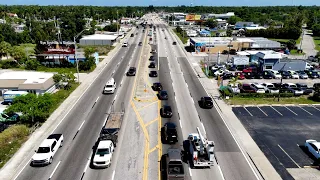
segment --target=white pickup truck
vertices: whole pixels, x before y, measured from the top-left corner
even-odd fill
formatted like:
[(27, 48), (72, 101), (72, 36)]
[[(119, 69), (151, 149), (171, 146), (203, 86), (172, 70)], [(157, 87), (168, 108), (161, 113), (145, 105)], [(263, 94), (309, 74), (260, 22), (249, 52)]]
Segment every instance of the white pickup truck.
[(51, 134), (48, 138), (43, 141), (36, 152), (33, 156), (31, 161), (31, 165), (47, 165), (52, 163), (53, 159), (54, 156), (60, 147), (62, 147), (63, 143), (63, 139), (64, 139), (62, 134)]

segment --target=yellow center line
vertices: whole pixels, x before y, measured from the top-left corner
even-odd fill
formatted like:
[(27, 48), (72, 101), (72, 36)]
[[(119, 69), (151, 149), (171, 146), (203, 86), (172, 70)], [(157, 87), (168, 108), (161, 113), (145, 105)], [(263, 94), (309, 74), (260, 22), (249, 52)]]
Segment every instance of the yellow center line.
[(144, 125), (146, 126), (146, 127), (152, 124), (157, 121), (158, 121), (158, 117), (154, 119), (155, 120), (150, 121)]
[(155, 104), (156, 103), (158, 103), (158, 101), (154, 101), (136, 110), (140, 111), (146, 108)]
[(157, 149), (159, 149), (158, 145), (153, 148), (149, 150), (149, 155), (151, 153)]
[[(160, 114), (161, 101), (159, 99), (158, 101), (158, 148), (159, 146), (158, 153), (158, 162), (162, 161), (161, 160), (162, 152), (161, 135), (161, 131), (162, 121)], [(160, 168), (161, 170), (160, 165), (160, 163), (158, 163), (159, 167), (158, 165), (158, 180), (161, 180), (161, 173)]]

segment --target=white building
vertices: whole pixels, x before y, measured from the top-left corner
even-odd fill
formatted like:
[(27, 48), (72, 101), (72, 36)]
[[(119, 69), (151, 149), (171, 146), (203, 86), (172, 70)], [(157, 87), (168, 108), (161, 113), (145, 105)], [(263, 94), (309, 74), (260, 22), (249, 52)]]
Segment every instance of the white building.
[(208, 14), (208, 16), (206, 17), (210, 18), (223, 19), (227, 19), (233, 16), (235, 16), (235, 13), (233, 12), (227, 12), (229, 13), (219, 14)]
[(116, 35), (97, 34), (93, 34), (95, 35), (84, 36), (84, 37), (80, 39), (80, 45), (113, 45), (117, 40), (118, 36)]
[(0, 75), (0, 95), (2, 95), (4, 91), (11, 90), (22, 91), (26, 91), (30, 93), (40, 94), (47, 93), (51, 93), (55, 91), (56, 89), (55, 82), (54, 84), (53, 77), (54, 73), (37, 72), (25, 71), (13, 71), (9, 72), (5, 72), (1, 74)]

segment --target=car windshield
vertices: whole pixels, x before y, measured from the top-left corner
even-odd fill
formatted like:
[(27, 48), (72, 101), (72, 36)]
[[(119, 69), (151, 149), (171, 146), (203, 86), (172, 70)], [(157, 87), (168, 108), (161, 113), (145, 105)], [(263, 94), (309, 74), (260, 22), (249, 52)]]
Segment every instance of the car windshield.
[(37, 153), (46, 153), (50, 152), (50, 148), (48, 147), (39, 147)]
[(109, 148), (101, 148), (103, 149), (98, 149), (96, 153), (97, 155), (101, 155), (110, 154)]
[(111, 85), (107, 85), (104, 87), (108, 87), (109, 88), (114, 86)]

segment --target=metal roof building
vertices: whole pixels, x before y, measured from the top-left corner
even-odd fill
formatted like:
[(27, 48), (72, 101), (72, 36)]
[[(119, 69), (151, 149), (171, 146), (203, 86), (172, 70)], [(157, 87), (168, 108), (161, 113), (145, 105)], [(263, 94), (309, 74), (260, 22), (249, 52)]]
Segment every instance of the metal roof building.
[(86, 36), (80, 39), (80, 45), (113, 45), (117, 40), (118, 36), (116, 35), (111, 35), (99, 34), (96, 34), (92, 35)]
[(1, 95), (4, 90), (12, 90), (25, 91), (36, 94), (51, 93), (56, 89), (55, 84), (53, 80), (53, 77), (54, 73), (37, 72), (25, 71), (13, 71), (11, 72), (5, 72), (1, 74), (0, 75), (0, 93)]

